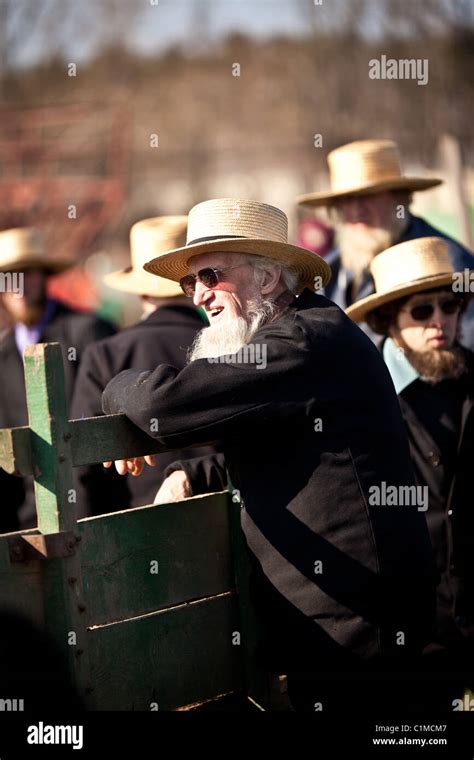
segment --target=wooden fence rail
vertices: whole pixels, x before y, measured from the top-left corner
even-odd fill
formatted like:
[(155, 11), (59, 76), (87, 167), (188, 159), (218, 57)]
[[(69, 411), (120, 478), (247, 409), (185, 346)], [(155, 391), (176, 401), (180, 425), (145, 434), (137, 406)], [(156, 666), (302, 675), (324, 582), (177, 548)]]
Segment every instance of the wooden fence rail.
[(240, 501), (228, 491), (189, 499), (173, 504), (150, 506), (115, 512), (87, 519), (76, 521), (73, 467), (167, 450), (120, 415), (68, 421), (61, 348), (58, 343), (28, 346), (24, 357), (29, 426), (0, 431), (0, 466), (9, 473), (34, 476), (38, 529), (0, 535), (0, 608), (17, 610), (47, 629), (65, 655), (72, 680), (90, 710), (168, 710), (216, 699), (228, 693), (239, 693), (264, 709), (268, 698), (266, 679), (256, 660), (259, 632), (247, 593), (249, 568), (240, 523)]

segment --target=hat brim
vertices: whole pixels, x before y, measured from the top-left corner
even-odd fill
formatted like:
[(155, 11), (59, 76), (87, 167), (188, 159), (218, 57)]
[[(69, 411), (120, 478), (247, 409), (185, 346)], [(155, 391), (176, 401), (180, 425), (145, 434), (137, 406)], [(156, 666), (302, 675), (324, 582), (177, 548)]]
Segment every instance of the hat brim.
[(360, 184), (351, 188), (342, 191), (326, 192), (318, 192), (301, 195), (297, 197), (296, 201), (298, 205), (313, 206), (311, 207), (328, 205), (340, 199), (360, 195), (367, 195), (390, 190), (396, 190), (423, 191), (442, 184), (443, 180), (433, 178), (429, 179), (417, 178), (401, 177), (389, 180), (372, 183)]
[(355, 322), (363, 322), (368, 314), (384, 304), (412, 294), (432, 289), (453, 283), (453, 272), (431, 276), (417, 280), (385, 293), (370, 295), (354, 303), (345, 310), (347, 315)]
[(155, 297), (161, 297), (165, 298), (183, 295), (180, 286), (168, 279), (155, 277), (145, 272), (139, 272), (131, 267), (106, 274), (102, 279), (105, 284), (114, 289), (133, 294)]
[(145, 270), (153, 274), (176, 281), (189, 274), (188, 265), (189, 260), (198, 255), (212, 252), (245, 253), (263, 256), (288, 264), (292, 268), (300, 275), (300, 291), (307, 287), (314, 291), (316, 277), (321, 278), (321, 282), (316, 289), (323, 287), (328, 283), (331, 277), (331, 269), (321, 256), (306, 249), (286, 243), (282, 243), (265, 239), (233, 238), (223, 238), (206, 242), (198, 243), (172, 250), (153, 259), (144, 265)]
[(33, 256), (34, 257), (26, 257), (19, 260), (7, 262), (0, 265), (0, 272), (19, 271), (36, 268), (44, 270), (49, 274), (58, 274), (72, 267), (77, 263), (75, 260), (67, 259), (47, 260), (49, 259), (39, 259)]

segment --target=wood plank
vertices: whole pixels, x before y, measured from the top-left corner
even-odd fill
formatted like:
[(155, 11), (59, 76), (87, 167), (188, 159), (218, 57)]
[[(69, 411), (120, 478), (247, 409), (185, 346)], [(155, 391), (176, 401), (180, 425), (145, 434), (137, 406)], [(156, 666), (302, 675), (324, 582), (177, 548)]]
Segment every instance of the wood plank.
[[(161, 453), (173, 449), (158, 442), (132, 423), (124, 414), (80, 419), (70, 421), (71, 443), (73, 466), (79, 466), (156, 453)], [(198, 443), (199, 447), (208, 444)]]
[(143, 617), (104, 627), (92, 629), (88, 634), (93, 692), (91, 696), (93, 709), (102, 710), (135, 710), (150, 711), (152, 703), (158, 704), (158, 711), (173, 709), (242, 688), (243, 683), (240, 647), (233, 644), (234, 633), (239, 628), (239, 612), (234, 594), (226, 594)]
[[(0, 607), (24, 615), (40, 626), (44, 626), (43, 591), (43, 579), (40, 561), (34, 560), (23, 563), (11, 563), (9, 539), (21, 534), (15, 533), (0, 535)], [(34, 534), (33, 530), (27, 534)]]
[(30, 432), (29, 427), (16, 427), (18, 428), (0, 429), (0, 467), (10, 474), (17, 475), (28, 475), (33, 474), (33, 467), (31, 455)]
[(50, 533), (73, 529), (75, 523), (74, 510), (68, 498), (73, 488), (72, 471), (67, 410), (62, 352), (58, 343), (27, 345), (24, 356), (26, 393), (31, 437), (31, 449), (35, 472), (35, 498), (39, 532)]
[[(70, 533), (76, 526), (74, 504), (68, 497), (73, 495), (72, 462), (62, 352), (59, 343), (27, 345), (24, 355), (26, 393), (31, 437), (31, 450), (34, 467), (35, 496), (38, 521), (38, 532), (44, 534)], [(72, 556), (42, 561), (44, 618), (47, 628), (66, 657), (72, 681), (81, 695), (85, 694), (89, 684), (88, 654), (86, 650), (86, 626), (83, 595), (80, 550)]]
[(149, 612), (188, 600), (217, 594), (234, 588), (229, 529), (229, 494), (224, 492), (219, 494), (196, 497), (174, 504), (143, 507), (81, 520), (77, 524), (76, 533), (82, 537), (80, 545), (84, 582), (84, 594), (88, 624), (106, 623)]

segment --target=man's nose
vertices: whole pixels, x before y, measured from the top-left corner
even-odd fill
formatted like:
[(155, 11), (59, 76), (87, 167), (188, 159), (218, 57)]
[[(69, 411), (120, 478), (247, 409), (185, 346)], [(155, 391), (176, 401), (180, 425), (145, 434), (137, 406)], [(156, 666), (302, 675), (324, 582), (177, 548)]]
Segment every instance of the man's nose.
[(207, 294), (211, 291), (203, 283), (198, 280), (195, 284), (195, 292), (193, 298), (193, 302), (195, 306), (203, 306), (207, 298)]
[(438, 327), (441, 327), (446, 324), (446, 316), (443, 312), (439, 303), (434, 304), (434, 309), (432, 317), (431, 322)]

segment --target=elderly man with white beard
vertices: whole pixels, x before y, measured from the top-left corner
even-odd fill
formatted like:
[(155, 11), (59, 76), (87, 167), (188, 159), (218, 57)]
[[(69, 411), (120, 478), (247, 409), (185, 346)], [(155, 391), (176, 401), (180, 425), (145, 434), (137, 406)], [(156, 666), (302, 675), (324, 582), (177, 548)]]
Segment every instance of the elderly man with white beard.
[[(398, 697), (405, 700), (410, 666), (431, 632), (435, 570), (424, 516), (414, 503), (402, 506), (369, 505), (369, 489), (387, 483), (400, 489), (415, 485), (399, 406), (386, 366), (373, 344), (338, 306), (314, 292), (328, 281), (329, 269), (322, 259), (309, 251), (287, 244), (287, 217), (280, 210), (256, 201), (221, 199), (198, 204), (189, 212), (187, 245), (159, 256), (145, 265), (146, 271), (180, 282), (184, 292), (206, 311), (210, 320), (191, 348), (189, 363), (181, 370), (162, 364), (153, 371), (125, 370), (110, 382), (103, 394), (104, 413), (121, 413), (170, 449), (214, 441), (222, 445), (232, 485), (242, 495), (241, 523), (252, 567), (250, 593), (264, 633), (260, 656), (269, 672), (287, 673), (289, 696), (295, 709), (314, 711), (317, 702), (326, 712), (340, 712), (345, 690), (350, 689), (352, 704), (391, 715)], [(265, 368), (242, 359), (244, 346), (266, 346)], [(143, 467), (143, 458), (118, 462), (118, 471), (139, 474)], [(214, 360), (223, 354), (236, 354), (224, 362)], [(403, 683), (404, 695), (394, 685)]]

